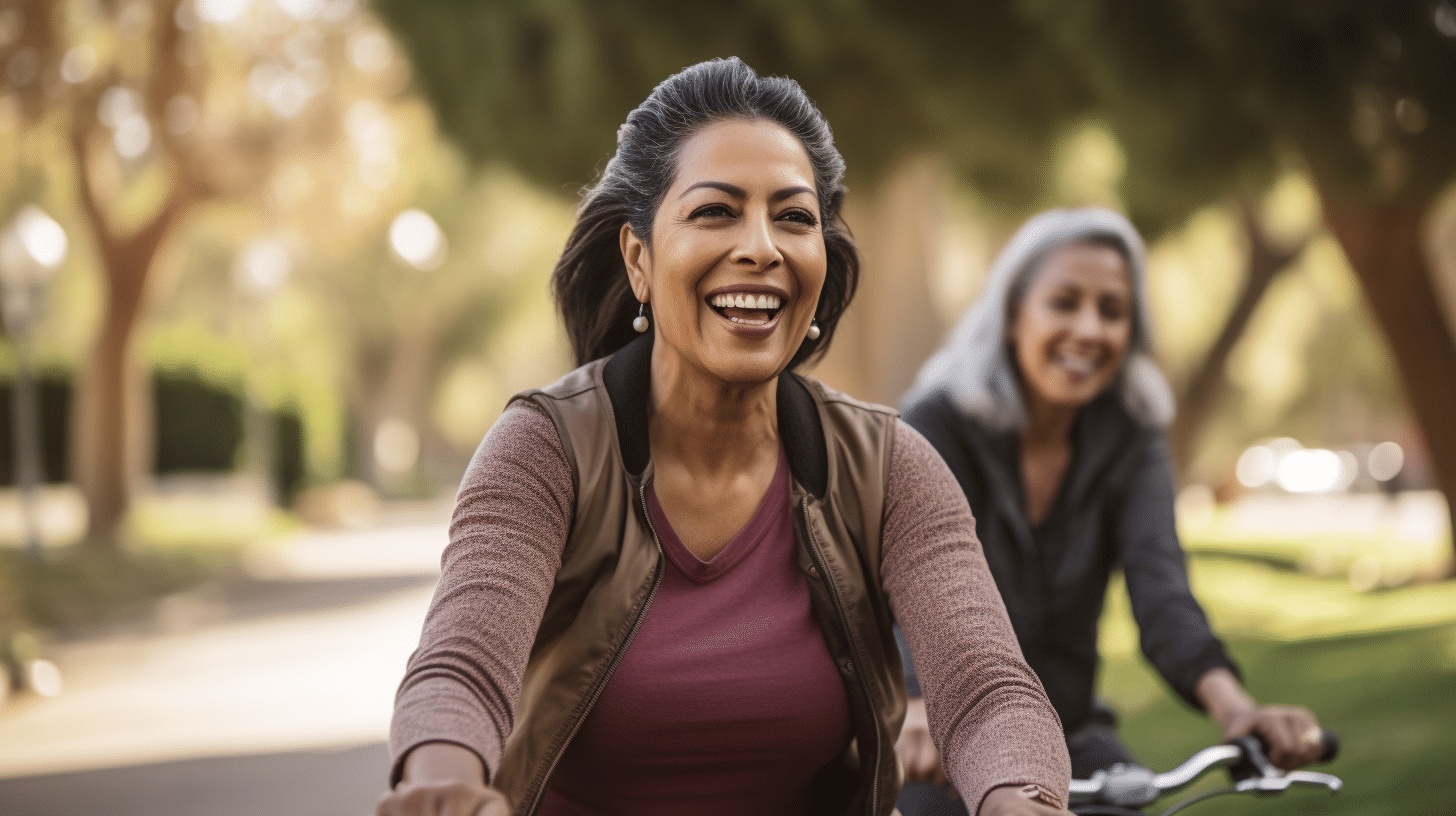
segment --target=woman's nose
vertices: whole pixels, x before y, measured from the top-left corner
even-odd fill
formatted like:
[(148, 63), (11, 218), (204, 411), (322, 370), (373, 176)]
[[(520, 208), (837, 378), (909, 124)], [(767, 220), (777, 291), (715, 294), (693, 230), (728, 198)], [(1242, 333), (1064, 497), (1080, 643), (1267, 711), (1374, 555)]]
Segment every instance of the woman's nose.
[(770, 269), (782, 260), (782, 255), (774, 239), (771, 220), (765, 216), (745, 218), (739, 234), (733, 257), (735, 263), (753, 266), (760, 269)]
[(1090, 339), (1100, 338), (1104, 333), (1105, 325), (1095, 305), (1082, 306), (1077, 310), (1074, 320), (1073, 328), (1074, 332), (1079, 338)]

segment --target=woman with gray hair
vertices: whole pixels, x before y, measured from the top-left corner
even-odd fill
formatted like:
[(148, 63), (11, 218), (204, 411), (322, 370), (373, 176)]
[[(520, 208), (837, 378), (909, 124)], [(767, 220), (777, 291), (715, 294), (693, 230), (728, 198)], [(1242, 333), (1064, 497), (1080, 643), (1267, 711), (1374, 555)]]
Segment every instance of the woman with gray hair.
[[(1245, 692), (1233, 663), (1192, 594), (1174, 524), (1174, 477), (1163, 433), (1175, 410), (1170, 388), (1153, 360), (1143, 241), (1125, 217), (1105, 208), (1045, 211), (1024, 223), (992, 266), (985, 289), (942, 346), (923, 366), (903, 405), (904, 420), (930, 440), (956, 476), (976, 517), (978, 537), (1025, 657), (1038, 675), (1061, 719), (1076, 779), (1133, 759), (1115, 735), (1113, 713), (1094, 700), (1098, 622), (1112, 570), (1122, 569), (1146, 656), (1183, 701), (1208, 713), (1229, 739), (1256, 731), (1269, 744), (1271, 760), (1289, 769), (1318, 759), (1322, 733), (1313, 714), (1299, 706), (1260, 706)], [(913, 664), (905, 653), (910, 709), (897, 747), (909, 782), (945, 782), (938, 756), (927, 732)], [(911, 784), (897, 804), (905, 816), (966, 813), (959, 800), (932, 786)]]

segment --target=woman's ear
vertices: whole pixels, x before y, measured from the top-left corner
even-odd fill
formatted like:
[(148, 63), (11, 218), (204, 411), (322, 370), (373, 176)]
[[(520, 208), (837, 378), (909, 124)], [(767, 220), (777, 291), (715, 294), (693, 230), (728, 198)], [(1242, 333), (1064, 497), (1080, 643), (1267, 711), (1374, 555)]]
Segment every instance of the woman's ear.
[(629, 224), (624, 223), (619, 230), (619, 241), (624, 264), (632, 290), (638, 301), (644, 303), (649, 301), (650, 289), (648, 282), (647, 266), (650, 260), (647, 246), (632, 230)]

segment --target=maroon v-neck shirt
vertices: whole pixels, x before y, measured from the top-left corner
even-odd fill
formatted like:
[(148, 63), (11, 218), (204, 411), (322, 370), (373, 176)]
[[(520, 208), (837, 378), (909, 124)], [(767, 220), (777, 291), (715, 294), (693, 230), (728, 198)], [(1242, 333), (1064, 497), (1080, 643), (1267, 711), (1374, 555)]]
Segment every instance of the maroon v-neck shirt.
[(751, 521), (710, 561), (699, 560), (677, 537), (649, 485), (647, 500), (650, 517), (666, 557), (661, 585), (632, 643), (554, 773), (540, 812), (543, 816), (668, 815), (800, 814), (807, 811), (809, 778), (846, 748), (852, 734), (845, 691), (811, 610), (807, 583), (796, 565), (787, 462), (781, 452), (775, 477)]

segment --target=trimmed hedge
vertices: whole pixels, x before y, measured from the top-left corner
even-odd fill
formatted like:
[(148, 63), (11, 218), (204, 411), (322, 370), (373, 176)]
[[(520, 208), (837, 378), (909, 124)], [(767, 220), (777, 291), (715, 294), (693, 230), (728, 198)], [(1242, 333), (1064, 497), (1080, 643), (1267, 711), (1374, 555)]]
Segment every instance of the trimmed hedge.
[[(152, 377), (152, 395), (155, 414), (153, 463), (156, 475), (188, 472), (229, 472), (239, 467), (244, 431), (244, 407), (241, 395), (184, 374), (156, 370)], [(66, 377), (43, 372), (37, 379), (43, 476), (47, 482), (64, 482), (68, 475), (66, 451), (69, 443), (71, 396), (71, 383)], [(298, 489), (303, 475), (302, 424), (295, 412), (286, 409), (270, 413), (274, 431), (274, 465), (281, 495), (288, 498)], [(0, 486), (13, 486), (15, 478), (12, 381), (0, 381)]]

